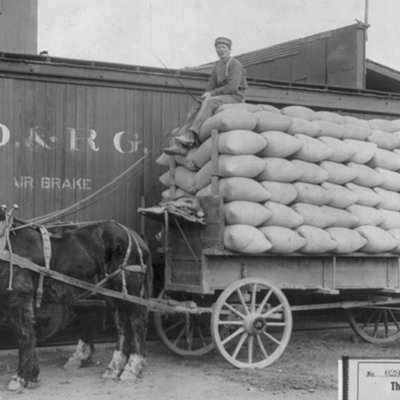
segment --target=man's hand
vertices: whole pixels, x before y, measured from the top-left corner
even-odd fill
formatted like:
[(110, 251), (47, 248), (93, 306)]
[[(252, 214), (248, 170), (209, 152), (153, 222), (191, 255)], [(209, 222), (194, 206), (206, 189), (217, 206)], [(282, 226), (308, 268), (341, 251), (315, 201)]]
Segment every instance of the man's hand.
[(211, 93), (210, 92), (206, 92), (201, 96), (201, 100), (204, 100), (210, 97), (211, 97)]

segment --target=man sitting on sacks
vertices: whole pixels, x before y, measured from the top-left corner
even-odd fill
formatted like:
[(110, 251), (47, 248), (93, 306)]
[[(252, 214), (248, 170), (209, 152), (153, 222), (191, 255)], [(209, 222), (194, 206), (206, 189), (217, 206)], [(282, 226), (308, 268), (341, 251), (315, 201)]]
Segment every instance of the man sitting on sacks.
[(199, 130), (204, 121), (210, 117), (221, 104), (232, 103), (240, 103), (245, 101), (244, 95), (244, 91), (247, 87), (246, 74), (244, 67), (237, 59), (230, 57), (232, 41), (228, 38), (224, 37), (218, 37), (215, 41), (216, 52), (220, 59), (215, 65), (213, 69), (205, 92), (201, 97), (202, 103), (190, 112), (183, 127), (177, 130), (173, 133), (175, 137), (175, 145), (164, 149), (165, 153), (171, 155), (185, 155), (189, 149), (199, 144), (199, 140), (198, 136)]

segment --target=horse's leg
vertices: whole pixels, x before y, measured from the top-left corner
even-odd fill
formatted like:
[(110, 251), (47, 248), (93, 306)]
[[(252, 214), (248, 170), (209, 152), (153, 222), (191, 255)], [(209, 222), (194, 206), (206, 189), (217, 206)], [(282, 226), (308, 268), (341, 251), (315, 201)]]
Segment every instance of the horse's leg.
[(103, 378), (112, 379), (118, 379), (123, 370), (126, 363), (128, 359), (130, 352), (130, 342), (131, 334), (130, 330), (129, 321), (126, 314), (123, 309), (124, 306), (119, 303), (115, 305), (114, 314), (114, 320), (116, 325), (117, 333), (117, 343), (111, 360), (105, 371), (102, 376)]
[(40, 372), (36, 350), (36, 338), (33, 325), (34, 317), (32, 302), (32, 300), (23, 303), (14, 310), (16, 311), (10, 314), (10, 320), (15, 330), (18, 342), (19, 357), (18, 366), (16, 373), (6, 388), (11, 391), (18, 391), (27, 388), (33, 388), (37, 386), (39, 373)]
[(121, 380), (127, 380), (134, 379), (140, 376), (146, 365), (146, 338), (148, 314), (147, 308), (139, 305), (129, 305), (126, 309), (132, 334), (131, 337), (131, 352), (128, 360), (120, 377)]
[(99, 310), (99, 307), (76, 307), (78, 316), (79, 324), (81, 328), (80, 334), (77, 346), (73, 354), (64, 365), (64, 368), (69, 369), (80, 368), (88, 366), (93, 363), (93, 355), (95, 351), (94, 344), (94, 339), (98, 323), (99, 325), (99, 315), (100, 311), (104, 312), (104, 310)]

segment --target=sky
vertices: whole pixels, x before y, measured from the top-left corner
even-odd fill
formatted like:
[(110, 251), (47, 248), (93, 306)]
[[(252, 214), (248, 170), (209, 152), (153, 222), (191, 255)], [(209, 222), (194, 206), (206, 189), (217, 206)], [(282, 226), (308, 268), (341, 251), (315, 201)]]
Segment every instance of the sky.
[[(365, 21), (365, 5), (367, 0), (38, 0), (39, 5), (38, 38), (38, 51), (47, 50), (50, 56), (159, 67), (178, 68), (201, 65), (217, 58), (214, 49), (214, 39), (218, 36), (228, 36), (233, 40), (232, 55), (268, 47), (276, 44), (353, 24), (358, 20)], [(400, 52), (397, 46), (400, 35), (400, 0), (368, 0), (368, 23), (367, 58), (400, 71)]]

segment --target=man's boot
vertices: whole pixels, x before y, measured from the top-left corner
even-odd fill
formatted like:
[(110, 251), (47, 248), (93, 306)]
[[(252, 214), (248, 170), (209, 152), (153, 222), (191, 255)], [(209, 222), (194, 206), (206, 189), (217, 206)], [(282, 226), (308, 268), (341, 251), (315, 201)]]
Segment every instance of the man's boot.
[(175, 137), (176, 142), (181, 144), (186, 147), (191, 148), (195, 146), (197, 142), (197, 134), (194, 132), (190, 130), (186, 130), (186, 131), (179, 135)]
[(184, 156), (188, 153), (189, 149), (183, 146), (179, 143), (174, 144), (174, 145), (163, 149), (163, 152), (169, 155), (175, 156), (176, 155)]

